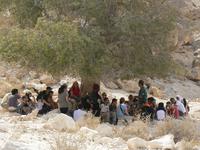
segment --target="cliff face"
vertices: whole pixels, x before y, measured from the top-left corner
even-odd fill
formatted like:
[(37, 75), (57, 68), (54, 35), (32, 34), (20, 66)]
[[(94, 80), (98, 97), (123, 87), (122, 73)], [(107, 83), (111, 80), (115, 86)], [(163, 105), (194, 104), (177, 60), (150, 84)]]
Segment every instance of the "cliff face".
[(186, 71), (187, 72), (185, 76), (190, 79), (196, 81), (200, 81), (200, 0), (170, 0), (170, 2), (179, 12), (179, 16), (177, 24), (177, 32), (175, 33), (177, 38), (175, 42), (176, 44), (177, 42), (177, 48), (176, 50), (172, 52), (172, 56), (176, 62), (182, 66)]

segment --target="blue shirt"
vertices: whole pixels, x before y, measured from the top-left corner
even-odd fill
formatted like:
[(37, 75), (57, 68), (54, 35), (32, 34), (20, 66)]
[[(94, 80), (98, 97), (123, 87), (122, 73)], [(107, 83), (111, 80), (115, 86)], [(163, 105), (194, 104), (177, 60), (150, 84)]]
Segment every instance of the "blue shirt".
[(126, 109), (126, 105), (122, 104), (120, 104), (117, 109), (117, 117), (119, 118), (123, 118), (125, 115)]

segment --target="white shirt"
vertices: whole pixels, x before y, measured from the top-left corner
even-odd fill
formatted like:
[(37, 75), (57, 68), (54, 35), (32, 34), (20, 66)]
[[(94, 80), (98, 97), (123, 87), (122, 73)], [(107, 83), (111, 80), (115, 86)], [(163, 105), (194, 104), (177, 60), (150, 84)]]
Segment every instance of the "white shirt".
[(102, 113), (109, 112), (109, 105), (101, 104), (101, 111)]
[(73, 116), (74, 120), (77, 121), (82, 118), (86, 115), (86, 112), (80, 109), (76, 110), (75, 109)]
[(180, 102), (182, 101), (177, 100), (176, 103), (177, 106), (179, 111), (183, 113), (186, 113), (186, 110), (183, 104), (183, 103)]
[(39, 100), (36, 106), (36, 109), (41, 110), (44, 104), (45, 103), (43, 103)]
[(160, 120), (164, 120), (165, 119), (165, 115), (166, 115), (164, 110), (158, 110), (156, 113), (158, 121), (159, 120), (160, 122)]

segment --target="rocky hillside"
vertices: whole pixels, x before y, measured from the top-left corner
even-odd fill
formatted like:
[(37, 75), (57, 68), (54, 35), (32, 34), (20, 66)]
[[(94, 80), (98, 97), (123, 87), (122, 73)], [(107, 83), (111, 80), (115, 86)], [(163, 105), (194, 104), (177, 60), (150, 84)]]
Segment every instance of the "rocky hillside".
[(186, 74), (185, 76), (189, 79), (196, 81), (200, 81), (200, 1), (198, 0), (171, 0), (171, 2), (180, 12), (180, 16), (178, 20), (178, 25), (176, 33), (175, 31), (176, 36), (175, 41), (177, 48), (173, 53), (172, 51), (172, 56), (176, 62), (177, 62), (186, 70)]

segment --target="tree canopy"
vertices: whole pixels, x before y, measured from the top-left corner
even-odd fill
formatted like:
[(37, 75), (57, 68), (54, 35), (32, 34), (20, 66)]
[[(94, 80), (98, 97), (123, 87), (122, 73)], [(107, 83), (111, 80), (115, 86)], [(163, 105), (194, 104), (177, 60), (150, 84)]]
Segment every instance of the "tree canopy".
[(152, 0), (55, 0), (12, 0), (8, 1), (4, 0), (0, 0), (0, 10), (4, 13), (9, 12), (9, 16), (15, 20), (16, 24), (9, 28), (4, 28), (0, 30), (0, 55), (5, 59), (11, 61), (18, 61), (26, 66), (46, 71), (56, 75), (61, 74), (72, 73), (80, 76), (89, 78), (106, 76), (107, 77), (132, 77), (140, 75), (156, 76), (167, 75), (170, 71), (172, 62), (168, 51), (172, 48), (168, 40), (170, 34), (176, 26), (176, 14), (173, 8), (164, 1)]

